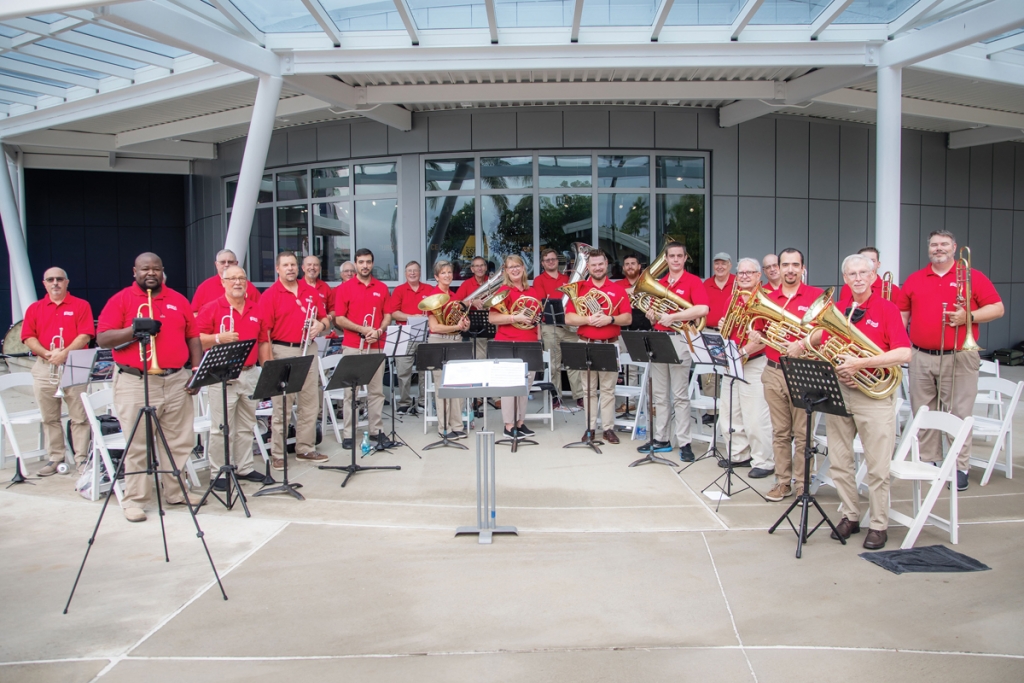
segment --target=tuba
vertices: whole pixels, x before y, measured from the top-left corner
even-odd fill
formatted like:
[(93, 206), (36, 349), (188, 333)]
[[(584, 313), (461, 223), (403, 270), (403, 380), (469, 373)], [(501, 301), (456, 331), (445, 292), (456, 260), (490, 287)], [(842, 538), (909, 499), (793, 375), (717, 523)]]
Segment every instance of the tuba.
[[(812, 303), (802, 320), (802, 324), (821, 328), (830, 334), (829, 338), (817, 347), (812, 346), (809, 338), (805, 341), (810, 354), (837, 367), (840, 363), (839, 355), (848, 355), (861, 358), (869, 358), (883, 354), (882, 350), (852, 324), (839, 312), (831, 298), (833, 289), (829, 289)], [(852, 377), (860, 391), (871, 398), (882, 399), (889, 397), (899, 388), (902, 382), (902, 370), (899, 366), (887, 368), (869, 368), (861, 369)]]
[[(156, 335), (152, 335), (149, 347), (149, 353), (147, 357), (145, 348), (140, 342), (139, 351), (143, 366), (149, 363), (150, 367), (145, 371), (149, 374), (163, 374), (163, 370), (158, 364), (156, 345)], [(148, 302), (139, 305), (136, 316), (138, 318), (153, 318), (152, 289), (147, 289)], [(148, 314), (144, 316), (144, 308)]]
[(738, 320), (733, 325), (742, 324), (744, 338), (748, 337), (758, 322), (763, 321), (766, 327), (760, 332), (763, 342), (782, 354), (787, 353), (789, 343), (803, 338), (812, 331), (813, 327), (803, 323), (801, 319), (770, 300), (759, 284), (743, 306), (735, 311)]
[[(638, 279), (630, 298), (631, 305), (645, 313), (652, 311), (659, 315), (673, 313), (693, 307), (691, 303), (661, 284), (652, 273), (658, 265), (661, 257), (642, 272)], [(672, 329), (678, 332), (684, 332), (690, 335), (698, 333), (704, 329), (706, 322), (703, 317), (695, 321), (683, 321), (672, 324)]]
[[(575, 257), (573, 265), (573, 271), (568, 282), (571, 285), (587, 278), (589, 274), (587, 263), (590, 252), (594, 249), (590, 245), (580, 242), (573, 242), (572, 248), (575, 253)], [(569, 294), (564, 294), (562, 298), (562, 305), (564, 309), (570, 298)]]
[(466, 297), (462, 302), (466, 305), (477, 299), (486, 300), (491, 298), (503, 284), (503, 276), (504, 268), (503, 266), (497, 270), (496, 274)]

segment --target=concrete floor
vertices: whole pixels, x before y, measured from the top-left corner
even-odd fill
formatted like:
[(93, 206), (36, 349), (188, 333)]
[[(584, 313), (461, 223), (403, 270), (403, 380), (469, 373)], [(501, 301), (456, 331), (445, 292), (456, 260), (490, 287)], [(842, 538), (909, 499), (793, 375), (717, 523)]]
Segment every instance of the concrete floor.
[[(979, 468), (971, 471), (971, 488), (960, 496), (961, 542), (955, 549), (991, 566), (989, 573), (895, 575), (859, 558), (863, 532), (844, 548), (819, 530), (797, 561), (792, 531), (765, 532), (785, 508), (745, 492), (722, 502), (719, 510), (699, 491), (722, 472), (710, 459), (681, 472), (658, 464), (629, 469), (637, 443), (605, 447), (602, 454), (560, 448), (582, 433), (583, 415), (556, 415), (556, 431), (538, 430), (541, 443), (512, 454), (498, 446), (497, 522), (518, 526), (519, 536), (499, 536), (490, 547), (453, 531), (476, 522), (473, 451), (420, 450), (429, 440), (416, 420), (398, 427), (422, 460), (408, 447), (366, 458), (362, 464), (400, 464), (402, 471), (359, 474), (342, 490), (341, 475), (298, 464), (289, 471), (308, 500), (249, 498), (253, 518), (211, 503), (198, 517), (230, 600), (223, 601), (187, 511), (175, 509), (166, 515), (171, 563), (164, 563), (158, 520), (129, 525), (116, 508), (105, 518), (68, 615), (61, 613), (100, 509), (72, 492), (72, 477), (56, 476), (0, 491), (0, 596), (3, 636), (0, 640), (0, 681), (278, 681), (282, 680), (481, 681), (846, 681), (868, 676), (877, 681), (1004, 681), (1024, 679), (1024, 557), (1017, 543), (1024, 525), (1024, 471), (1011, 481), (999, 473), (982, 489)], [(942, 532), (927, 526), (917, 545), (950, 544)], [(818, 499), (837, 522), (835, 491), (822, 486)], [(345, 464), (340, 448), (329, 434), (321, 446), (335, 464)], [(1015, 451), (1024, 455), (1024, 411), (1018, 411)], [(887, 550), (898, 548), (906, 529), (893, 525)], [(905, 507), (910, 488), (897, 484), (893, 496)], [(1012, 368), (1003, 375), (1024, 380), (1024, 372)], [(753, 483), (764, 493), (770, 480)]]

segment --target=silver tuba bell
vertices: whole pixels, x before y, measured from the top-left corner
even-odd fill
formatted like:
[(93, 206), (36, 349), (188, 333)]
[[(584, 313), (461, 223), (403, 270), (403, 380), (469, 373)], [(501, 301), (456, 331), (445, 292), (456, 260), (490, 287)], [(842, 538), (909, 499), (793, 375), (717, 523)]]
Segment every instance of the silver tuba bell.
[[(589, 276), (588, 265), (588, 260), (590, 252), (595, 248), (585, 243), (579, 242), (575, 242), (571, 245), (575, 255), (573, 265), (573, 269), (568, 284), (572, 284), (585, 279)], [(569, 300), (569, 294), (564, 294), (562, 298), (562, 305), (564, 310)]]

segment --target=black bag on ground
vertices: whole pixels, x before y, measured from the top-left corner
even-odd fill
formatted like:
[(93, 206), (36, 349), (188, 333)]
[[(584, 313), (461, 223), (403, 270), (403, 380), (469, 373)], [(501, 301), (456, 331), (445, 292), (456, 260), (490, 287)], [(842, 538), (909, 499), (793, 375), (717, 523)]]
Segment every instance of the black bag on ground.
[(1009, 366), (1015, 366), (1024, 364), (1024, 351), (1013, 348), (1005, 348), (996, 350), (993, 354), (993, 360), (998, 361), (1000, 365)]

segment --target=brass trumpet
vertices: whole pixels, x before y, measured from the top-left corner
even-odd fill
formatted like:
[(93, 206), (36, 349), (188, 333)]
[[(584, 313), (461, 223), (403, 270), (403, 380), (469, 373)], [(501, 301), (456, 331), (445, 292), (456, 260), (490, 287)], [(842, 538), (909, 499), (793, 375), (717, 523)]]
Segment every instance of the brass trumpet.
[[(144, 367), (148, 362), (149, 368), (145, 371), (149, 374), (163, 374), (163, 370), (158, 363), (156, 345), (156, 335), (152, 335), (150, 343), (148, 357), (142, 344), (140, 342), (140, 357)], [(137, 310), (136, 318), (148, 318), (153, 319), (152, 289), (147, 289), (148, 302), (140, 305)], [(145, 309), (147, 314), (143, 314)]]
[(762, 320), (766, 327), (760, 333), (763, 342), (782, 354), (787, 353), (789, 342), (804, 339), (814, 328), (803, 324), (802, 320), (770, 300), (759, 284), (742, 307), (737, 307), (735, 313), (738, 318), (730, 324), (743, 326), (743, 339), (747, 339), (757, 323)]
[[(234, 322), (233, 315), (230, 313), (223, 316), (220, 323), (219, 333), (223, 334), (229, 332), (234, 332)], [(224, 322), (227, 320), (227, 323)]]
[[(51, 363), (49, 370), (49, 380), (51, 384), (57, 384), (57, 389), (54, 397), (61, 398), (65, 395), (60, 386), (64, 367), (63, 365), (57, 366)], [(61, 327), (58, 334), (53, 336), (49, 347), (50, 351), (64, 350), (65, 347), (63, 337), (63, 328)]]
[[(363, 321), (363, 327), (373, 327), (375, 316), (375, 311), (372, 311), (365, 315)], [(366, 350), (368, 350), (370, 345), (366, 341), (366, 336), (361, 336), (359, 348), (360, 354), (365, 354)]]
[(303, 338), (302, 355), (306, 355), (311, 338), (311, 331), (313, 323), (315, 322), (317, 309), (313, 302), (312, 296), (306, 298), (306, 313), (302, 329)]

